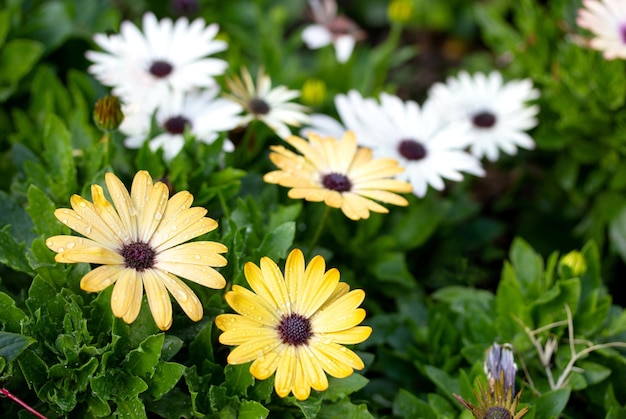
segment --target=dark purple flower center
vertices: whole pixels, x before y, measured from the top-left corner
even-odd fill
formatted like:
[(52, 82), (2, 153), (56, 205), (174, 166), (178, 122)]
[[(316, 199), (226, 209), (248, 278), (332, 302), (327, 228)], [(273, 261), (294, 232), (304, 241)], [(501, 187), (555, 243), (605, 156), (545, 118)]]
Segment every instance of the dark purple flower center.
[(626, 44), (626, 24), (624, 24), (619, 27), (621, 38), (623, 43)]
[(182, 116), (175, 116), (168, 118), (164, 124), (164, 128), (170, 133), (176, 135), (183, 134), (187, 126), (191, 126), (190, 121), (186, 118)]
[(164, 78), (171, 74), (173, 70), (173, 66), (169, 63), (165, 61), (161, 60), (156, 60), (152, 62), (149, 71), (154, 77), (159, 78)]
[(495, 407), (490, 407), (486, 412), (485, 416), (483, 417), (486, 419), (512, 419), (512, 415), (510, 411), (505, 408), (501, 406), (493, 406)]
[(198, 0), (173, 0), (172, 3), (174, 11), (179, 14), (187, 15), (195, 13), (200, 9), (200, 5)]
[(313, 334), (311, 328), (311, 324), (308, 318), (298, 314), (292, 314), (287, 316), (283, 316), (277, 328), (280, 337), (283, 343), (294, 346), (306, 345)]
[(156, 253), (154, 249), (149, 244), (142, 242), (134, 242), (136, 243), (125, 244), (121, 249), (120, 253), (124, 259), (126, 267), (134, 269), (141, 272), (154, 266)]
[(479, 128), (490, 128), (494, 126), (496, 122), (496, 116), (492, 113), (487, 111), (483, 111), (478, 113), (473, 116), (472, 121), (475, 126)]
[(324, 175), (322, 179), (322, 183), (325, 188), (328, 189), (339, 192), (346, 192), (352, 190), (352, 184), (346, 175), (338, 173), (329, 173), (331, 174)]
[(260, 98), (254, 98), (250, 99), (249, 104), (250, 111), (256, 115), (267, 115), (270, 111), (271, 109), (268, 103), (264, 100)]
[(400, 141), (398, 146), (398, 150), (401, 155), (408, 160), (420, 160), (426, 157), (427, 151), (423, 144), (413, 139), (404, 139)]

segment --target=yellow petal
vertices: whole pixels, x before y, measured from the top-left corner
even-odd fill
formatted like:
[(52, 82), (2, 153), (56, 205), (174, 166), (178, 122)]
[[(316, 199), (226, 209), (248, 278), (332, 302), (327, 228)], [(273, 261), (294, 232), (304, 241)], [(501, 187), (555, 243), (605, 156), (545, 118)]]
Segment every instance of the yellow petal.
[(173, 274), (184, 278), (209, 288), (218, 289), (225, 288), (226, 282), (223, 276), (213, 268), (207, 266), (184, 263), (169, 262), (163, 261), (158, 261), (155, 265), (156, 268), (162, 269)]
[(331, 296), (335, 289), (340, 278), (339, 270), (333, 268), (325, 273), (325, 264), (324, 259), (320, 256), (316, 256), (311, 261), (306, 269), (304, 282), (305, 287), (298, 301), (298, 309), (294, 311), (308, 318)]
[(126, 268), (122, 265), (104, 265), (94, 269), (85, 275), (80, 282), (80, 288), (85, 291), (90, 292), (99, 292), (111, 285), (117, 280), (121, 272)]
[(69, 236), (54, 236), (47, 239), (46, 244), (51, 249), (59, 252), (55, 257), (56, 261), (62, 263), (76, 263), (81, 262), (99, 264), (124, 265), (124, 259), (121, 255), (109, 249), (102, 246), (98, 243), (91, 240), (79, 237)]
[(161, 226), (167, 225), (171, 222), (174, 222), (181, 213), (190, 208), (193, 202), (193, 195), (187, 191), (180, 191), (171, 197), (168, 202), (164, 213), (161, 222)]
[(283, 351), (280, 355), (277, 367), (275, 379), (275, 392), (281, 397), (286, 397), (291, 391), (294, 386), (297, 364), (297, 359), (294, 346), (289, 345), (285, 345)]
[(227, 362), (232, 365), (237, 365), (249, 362), (255, 359), (258, 359), (272, 352), (281, 345), (280, 341), (274, 338), (264, 338), (266, 339), (250, 340), (236, 347), (229, 355), (227, 359)]
[(260, 262), (261, 268), (250, 262), (246, 263), (244, 267), (245, 276), (250, 286), (259, 297), (272, 304), (273, 310), (277, 312), (279, 316), (290, 314), (291, 308), (285, 282), (282, 273), (276, 264), (269, 258), (263, 257)]
[(142, 207), (138, 207), (139, 213), (139, 240), (146, 243), (149, 242), (154, 233), (161, 222), (169, 197), (169, 189), (163, 182), (157, 182), (149, 191), (147, 198)]
[(278, 365), (278, 361), (280, 356), (278, 352), (270, 352), (256, 359), (251, 365), (249, 370), (252, 375), (256, 378), (260, 380), (264, 380), (270, 377), (275, 372)]
[(273, 339), (278, 342), (280, 341), (278, 333), (275, 328), (270, 328), (262, 325), (259, 327), (242, 327), (232, 328), (222, 333), (219, 338), (220, 343), (227, 345), (241, 345), (250, 341), (264, 341), (269, 339)]
[(363, 302), (365, 295), (364, 290), (354, 290), (336, 300), (333, 304), (326, 306), (324, 310), (320, 310), (313, 314), (310, 320), (313, 330), (324, 332), (333, 332), (350, 328), (355, 326), (362, 322), (365, 317), (365, 310), (356, 308)]
[(328, 381), (325, 373), (322, 367), (315, 357), (315, 354), (309, 346), (304, 345), (297, 347), (298, 355), (308, 386), (309, 385), (318, 391), (325, 391), (328, 387)]
[(227, 247), (220, 243), (205, 241), (186, 243), (160, 252), (156, 257), (157, 264), (161, 261), (168, 262), (183, 263), (201, 265), (215, 266), (219, 267), (226, 266), (227, 262), (226, 258), (219, 253), (227, 252)]
[(130, 234), (127, 227), (123, 222), (119, 215), (111, 203), (105, 197), (103, 188), (99, 185), (93, 184), (91, 188), (92, 197), (94, 209), (104, 222), (115, 234), (120, 245), (123, 243), (130, 241)]
[(305, 269), (305, 261), (303, 253), (300, 249), (293, 249), (288, 256), (285, 265), (285, 280), (288, 292), (289, 299), (292, 303), (297, 302), (305, 287), (304, 277)]
[[(315, 188), (297, 188), (291, 189), (288, 193), (289, 198), (296, 199), (304, 199), (310, 202), (319, 202), (326, 201), (326, 197), (333, 192), (327, 189), (320, 187)], [(339, 208), (339, 206), (336, 206), (332, 208)]]
[(225, 298), (229, 305), (238, 313), (249, 318), (271, 327), (275, 327), (280, 323), (280, 318), (269, 303), (264, 300), (257, 295), (247, 289), (237, 285), (233, 285), (232, 291), (226, 293)]
[[(131, 306), (136, 305), (137, 301), (136, 293), (138, 289), (141, 296), (142, 292), (142, 282), (134, 269), (123, 269), (120, 273), (113, 290), (111, 298), (111, 306), (113, 313), (116, 317), (122, 317), (129, 311), (135, 311)], [(141, 299), (139, 299), (139, 307), (141, 304)]]
[(312, 350), (317, 352), (316, 357), (326, 372), (330, 375), (337, 378), (343, 378), (351, 375), (354, 369), (363, 369), (364, 365), (361, 359), (351, 350), (332, 342), (327, 343), (321, 339), (315, 341), (311, 346)]
[(218, 315), (215, 319), (216, 326), (222, 331), (226, 331), (240, 328), (247, 329), (252, 328), (263, 327), (263, 324), (255, 320), (251, 319), (247, 317), (236, 314), (227, 313)]
[(167, 225), (162, 225), (154, 234), (151, 243), (157, 252), (176, 246), (213, 230), (217, 227), (217, 222), (210, 218), (204, 216), (206, 209), (198, 207), (194, 207), (187, 210), (179, 216), (179, 219), (171, 222)]
[(135, 281), (135, 287), (132, 296), (129, 297), (130, 301), (128, 311), (121, 318), (128, 324), (133, 323), (136, 319), (141, 309), (143, 297), (143, 285), (141, 280)]
[(54, 211), (55, 217), (64, 224), (73, 230), (90, 239), (99, 243), (104, 246), (114, 249), (120, 247), (120, 241), (109, 228), (105, 225), (101, 218), (95, 219), (90, 219), (82, 216), (72, 209), (64, 208), (59, 208)]
[(198, 321), (202, 319), (203, 313), (203, 308), (199, 299), (193, 291), (193, 290), (177, 277), (166, 272), (156, 269), (155, 271), (169, 292), (175, 299), (186, 314), (192, 321)]
[(342, 207), (344, 200), (344, 194), (333, 190), (329, 190), (327, 195), (326, 195), (324, 200), (325, 204), (333, 208), (338, 208)]
[(293, 386), (292, 391), (297, 400), (305, 400), (309, 397), (311, 389), (310, 382), (309, 384), (307, 374), (304, 370), (304, 367), (302, 363), (299, 355), (296, 355), (295, 373), (293, 382)]
[(356, 344), (360, 343), (364, 341), (370, 336), (372, 331), (371, 327), (367, 326), (359, 326), (348, 329), (330, 333), (320, 333), (319, 338), (323, 340), (328, 339), (338, 344)]
[(105, 173), (105, 180), (107, 187), (116, 209), (124, 225), (131, 236), (130, 241), (137, 241), (137, 212), (133, 204), (130, 196), (126, 188), (119, 178), (112, 173)]
[(400, 206), (408, 206), (408, 201), (403, 197), (394, 193), (385, 191), (377, 190), (368, 190), (360, 189), (355, 192), (362, 196), (382, 202)]
[(140, 273), (143, 280), (144, 285), (147, 298), (152, 315), (159, 329), (166, 330), (171, 326), (172, 320), (172, 307), (169, 295), (165, 286), (159, 276), (157, 269), (148, 269)]
[(350, 287), (347, 283), (343, 282), (339, 282), (331, 295), (319, 309), (319, 310), (323, 310), (339, 298), (348, 293), (350, 289)]

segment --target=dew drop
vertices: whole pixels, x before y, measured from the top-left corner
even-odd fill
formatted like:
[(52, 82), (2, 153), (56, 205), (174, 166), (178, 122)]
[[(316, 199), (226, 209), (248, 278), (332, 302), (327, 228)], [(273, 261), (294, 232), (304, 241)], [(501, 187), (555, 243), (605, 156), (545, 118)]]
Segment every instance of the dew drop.
[(201, 258), (202, 257), (198, 254), (197, 253), (194, 257), (195, 260), (200, 260)]
[(67, 224), (69, 223), (69, 220), (66, 218), (62, 220), (62, 223)]
[(68, 242), (67, 245), (68, 249), (71, 249), (75, 247), (76, 245), (76, 243), (74, 242)]
[(64, 252), (65, 250), (65, 248), (63, 247), (59, 247), (57, 251), (58, 252)]
[(157, 220), (161, 220), (163, 215), (162, 214), (161, 212), (157, 212), (154, 214), (154, 218)]
[(92, 226), (88, 225), (85, 228), (85, 232), (86, 234), (90, 234), (92, 230)]

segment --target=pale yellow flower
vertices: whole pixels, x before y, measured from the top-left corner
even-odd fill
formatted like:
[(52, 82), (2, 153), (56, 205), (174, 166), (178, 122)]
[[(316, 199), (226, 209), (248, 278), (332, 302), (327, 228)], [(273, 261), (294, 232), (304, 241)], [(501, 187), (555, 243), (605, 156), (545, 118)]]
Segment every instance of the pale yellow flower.
[(287, 257), (284, 276), (276, 264), (267, 257), (262, 258), (259, 266), (249, 262), (244, 266), (244, 272), (252, 291), (236, 285), (225, 296), (227, 302), (238, 314), (223, 314), (216, 317), (216, 324), (223, 332), (219, 338), (220, 343), (228, 345), (238, 345), (228, 356), (228, 364), (241, 364), (253, 361), (249, 372), (258, 379), (265, 380), (275, 373), (275, 391), (282, 398), (292, 392), (297, 399), (302, 400), (309, 398), (311, 388), (320, 391), (328, 389), (328, 381), (325, 373), (337, 378), (343, 378), (352, 374), (354, 369), (361, 369), (365, 367), (359, 356), (342, 345), (361, 343), (371, 335), (371, 327), (359, 325), (365, 317), (365, 311), (359, 307), (365, 296), (364, 290), (349, 290), (348, 284), (340, 282), (339, 270), (333, 268), (326, 271), (323, 257), (315, 256), (306, 267), (303, 253), (296, 248)]
[(191, 289), (178, 276), (208, 287), (217, 289), (225, 287), (225, 278), (212, 267), (226, 266), (227, 260), (220, 254), (228, 250), (223, 244), (207, 241), (185, 242), (215, 229), (218, 222), (205, 216), (207, 209), (191, 206), (194, 197), (187, 191), (182, 191), (169, 198), (169, 188), (162, 182), (154, 183), (147, 171), (139, 171), (134, 178), (130, 195), (120, 180), (113, 173), (106, 173), (105, 180), (113, 205), (105, 197), (103, 188), (98, 185), (91, 185), (92, 203), (77, 195), (73, 195), (70, 201), (72, 209), (63, 208), (55, 210), (55, 216), (63, 223), (85, 237), (63, 235), (50, 237), (45, 244), (56, 253), (55, 261), (63, 263), (89, 263), (101, 265), (85, 275), (80, 282), (81, 289), (90, 292), (98, 292), (115, 283), (110, 302), (113, 314), (131, 324), (138, 315), (141, 307), (144, 287), (152, 315), (158, 327), (164, 331), (172, 325), (172, 307), (168, 290), (176, 300), (190, 319), (196, 322), (202, 318), (203, 310), (201, 302)]
[(323, 137), (312, 132), (307, 133), (309, 141), (296, 136), (290, 136), (285, 140), (303, 155), (299, 155), (281, 146), (272, 146), (271, 160), (280, 170), (269, 172), (263, 177), (266, 182), (292, 188), (287, 195), (291, 198), (317, 202), (323, 201), (328, 206), (341, 209), (346, 216), (354, 220), (368, 218), (371, 211), (387, 214), (388, 209), (373, 200), (401, 206), (408, 206), (408, 201), (397, 193), (408, 193), (412, 191), (412, 187), (409, 183), (392, 178), (404, 170), (395, 159), (387, 158), (373, 159), (371, 149), (357, 146), (357, 141), (353, 132), (347, 131), (340, 140), (332, 137)]

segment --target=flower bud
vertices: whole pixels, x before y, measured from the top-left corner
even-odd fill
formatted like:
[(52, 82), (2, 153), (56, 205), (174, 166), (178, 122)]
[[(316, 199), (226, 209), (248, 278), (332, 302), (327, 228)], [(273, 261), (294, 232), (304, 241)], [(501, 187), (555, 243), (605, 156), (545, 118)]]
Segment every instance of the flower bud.
[(118, 98), (112, 95), (107, 95), (96, 102), (93, 114), (94, 120), (98, 128), (104, 131), (111, 131), (116, 130), (124, 119), (124, 115), (121, 109), (121, 104)]

